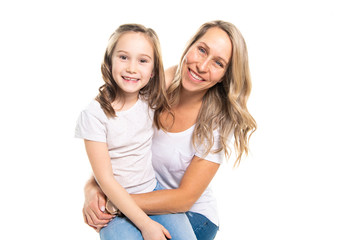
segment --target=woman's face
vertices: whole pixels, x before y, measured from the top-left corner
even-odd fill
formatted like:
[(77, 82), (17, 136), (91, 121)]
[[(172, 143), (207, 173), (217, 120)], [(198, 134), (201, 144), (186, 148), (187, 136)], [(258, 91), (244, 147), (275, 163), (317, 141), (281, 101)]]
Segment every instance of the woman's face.
[(232, 46), (231, 41), (226, 32), (216, 27), (214, 27), (207, 30), (207, 32), (197, 41), (192, 45), (186, 54), (182, 69), (182, 85), (185, 90), (193, 92), (205, 92), (217, 83), (221, 81), (229, 64), (232, 50)]

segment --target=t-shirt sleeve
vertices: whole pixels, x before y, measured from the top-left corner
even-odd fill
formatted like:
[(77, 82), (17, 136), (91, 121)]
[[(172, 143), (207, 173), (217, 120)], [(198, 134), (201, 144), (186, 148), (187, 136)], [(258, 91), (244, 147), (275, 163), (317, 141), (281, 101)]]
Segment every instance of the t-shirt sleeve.
[[(203, 159), (216, 163), (220, 164), (224, 161), (225, 155), (223, 150), (219, 152), (215, 153), (212, 151), (219, 149), (219, 148), (221, 145), (219, 132), (218, 130), (214, 130), (213, 133), (214, 139), (214, 143), (212, 147), (210, 152), (205, 156), (204, 157), (206, 150), (204, 146), (200, 146), (196, 149), (196, 153), (195, 155)], [(228, 141), (229, 143), (231, 139), (233, 135), (234, 134), (230, 134), (229, 139), (228, 137)]]
[(98, 116), (90, 112), (90, 111), (86, 110), (82, 111), (77, 121), (77, 124), (75, 130), (75, 137), (93, 141), (102, 142), (106, 142), (106, 129), (105, 122)]

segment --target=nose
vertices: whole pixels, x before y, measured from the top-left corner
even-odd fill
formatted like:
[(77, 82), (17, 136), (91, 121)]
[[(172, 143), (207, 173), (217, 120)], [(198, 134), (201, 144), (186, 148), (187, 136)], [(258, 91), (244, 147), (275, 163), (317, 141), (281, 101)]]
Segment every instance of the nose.
[(197, 66), (197, 70), (200, 72), (207, 72), (209, 68), (210, 60), (211, 59), (206, 58), (202, 60), (201, 60)]
[(136, 73), (137, 69), (136, 71), (136, 63), (133, 59), (131, 62), (130, 60), (127, 66), (126, 71), (129, 73)]

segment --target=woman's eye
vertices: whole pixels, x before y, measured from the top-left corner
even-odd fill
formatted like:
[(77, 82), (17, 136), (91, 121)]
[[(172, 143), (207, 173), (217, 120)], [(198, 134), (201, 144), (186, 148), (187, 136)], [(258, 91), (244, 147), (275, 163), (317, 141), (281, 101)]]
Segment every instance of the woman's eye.
[(140, 62), (141, 63), (147, 63), (149, 61), (145, 59), (141, 59)]
[(204, 54), (206, 53), (206, 50), (202, 47), (200, 47), (198, 48), (201, 53)]
[(219, 66), (223, 68), (225, 66), (219, 61), (214, 62), (218, 65), (216, 66)]

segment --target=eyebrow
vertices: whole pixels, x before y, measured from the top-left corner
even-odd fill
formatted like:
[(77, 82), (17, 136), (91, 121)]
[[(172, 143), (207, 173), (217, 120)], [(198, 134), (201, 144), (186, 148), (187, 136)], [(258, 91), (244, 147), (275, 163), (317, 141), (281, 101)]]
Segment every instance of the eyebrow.
[[(217, 58), (218, 58), (223, 61), (224, 61), (226, 65), (228, 65), (228, 61), (227, 61), (223, 58), (221, 56), (217, 56)], [(209, 51), (210, 47), (204, 42), (198, 42), (206, 46), (206, 47)]]
[[(121, 53), (130, 54), (126, 51), (122, 50), (118, 50), (114, 53)], [(138, 54), (141, 56), (145, 56), (151, 59), (152, 60), (151, 56), (150, 56), (146, 54)]]

